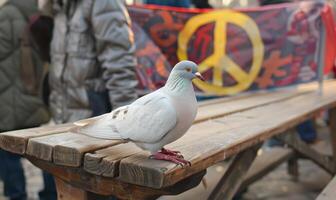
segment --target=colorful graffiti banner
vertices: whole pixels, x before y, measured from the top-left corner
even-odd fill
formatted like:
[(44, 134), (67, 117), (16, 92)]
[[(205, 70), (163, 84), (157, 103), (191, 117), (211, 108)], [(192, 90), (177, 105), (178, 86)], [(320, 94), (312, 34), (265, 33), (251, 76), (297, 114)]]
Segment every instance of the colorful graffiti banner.
[[(324, 54), (326, 38), (330, 38), (330, 32), (321, 30), (327, 27), (324, 22), (327, 5), (320, 2), (311, 1), (263, 7), (245, 10), (208, 10), (172, 8), (153, 6), (132, 6), (128, 8), (132, 20), (137, 50), (136, 51), (138, 62), (137, 74), (142, 88), (153, 90), (164, 84), (172, 67), (181, 60), (191, 60), (199, 64), (199, 70), (206, 79), (206, 83), (195, 79), (194, 84), (202, 95), (228, 95), (253, 90), (268, 89), (315, 81), (318, 77), (318, 68), (335, 57), (334, 53), (325, 58)], [(334, 48), (329, 46), (328, 52)]]

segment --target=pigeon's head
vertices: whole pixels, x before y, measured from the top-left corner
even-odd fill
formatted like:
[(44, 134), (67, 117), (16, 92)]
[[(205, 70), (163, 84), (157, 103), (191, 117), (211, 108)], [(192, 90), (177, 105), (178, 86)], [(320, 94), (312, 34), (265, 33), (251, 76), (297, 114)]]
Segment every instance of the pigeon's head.
[(176, 74), (181, 77), (187, 79), (191, 80), (195, 78), (200, 78), (198, 79), (204, 80), (204, 79), (200, 73), (198, 72), (197, 68), (197, 64), (191, 61), (185, 60), (184, 61), (180, 61), (180, 62), (176, 64), (172, 71), (172, 73)]

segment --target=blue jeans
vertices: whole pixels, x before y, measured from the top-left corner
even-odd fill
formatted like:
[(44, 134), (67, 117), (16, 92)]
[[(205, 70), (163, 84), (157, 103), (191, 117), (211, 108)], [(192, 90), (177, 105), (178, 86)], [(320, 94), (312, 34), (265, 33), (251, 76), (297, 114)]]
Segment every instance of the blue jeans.
[(23, 169), (20, 161), (21, 157), (19, 155), (8, 152), (1, 149), (0, 150), (0, 161), (1, 159), (0, 171), (1, 179), (3, 180), (4, 184), (4, 194), (11, 200), (25, 200), (27, 199), (25, 179)]
[[(26, 185), (25, 178), (23, 169), (20, 161), (21, 157), (19, 155), (8, 152), (0, 149), (0, 176), (4, 183), (4, 194), (11, 200), (27, 200)], [(39, 191), (39, 196), (41, 200), (57, 200), (57, 195), (55, 185), (53, 178), (50, 174), (43, 172), (44, 188), (40, 193)]]
[(308, 120), (300, 124), (296, 127), (296, 131), (297, 130), (299, 134), (301, 139), (304, 141), (309, 143), (315, 141), (317, 137), (317, 133), (315, 129), (313, 120)]
[(39, 193), (39, 199), (42, 200), (57, 200), (57, 194), (56, 187), (54, 179), (52, 175), (48, 173), (43, 171), (42, 175), (43, 175), (44, 188)]

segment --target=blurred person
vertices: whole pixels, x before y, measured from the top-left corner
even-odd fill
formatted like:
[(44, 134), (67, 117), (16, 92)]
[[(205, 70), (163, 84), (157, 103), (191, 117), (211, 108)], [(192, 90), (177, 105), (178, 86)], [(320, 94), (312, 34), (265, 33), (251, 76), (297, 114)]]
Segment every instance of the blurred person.
[[(48, 33), (42, 31), (42, 37), (34, 35), (31, 28), (34, 26), (35, 31), (40, 28), (39, 19), (36, 0), (9, 0), (0, 2), (0, 95), (0, 132), (36, 127), (49, 121), (50, 117), (49, 113), (43, 100), (43, 91), (46, 91), (43, 85), (47, 71), (43, 61), (48, 60), (42, 53), (46, 48), (48, 52), (48, 44), (50, 40), (43, 43), (45, 48), (40, 49), (41, 40), (47, 39)], [(4, 183), (4, 194), (11, 200), (23, 200), (27, 199), (25, 178), (21, 162), (20, 161), (20, 156), (0, 149), (0, 158), (1, 162), (0, 169), (0, 176)], [(43, 173), (43, 178), (45, 185), (43, 190), (39, 193), (40, 199), (47, 200), (52, 200), (56, 199), (56, 191), (53, 177), (47, 173)], [(51, 32), (50, 27), (46, 28)], [(37, 36), (40, 40), (35, 40)]]
[(51, 65), (49, 77), (49, 81), (51, 88), (50, 100), (49, 101), (52, 113), (52, 118), (57, 124), (71, 122), (90, 117), (103, 114), (124, 105), (128, 104), (137, 99), (136, 87), (138, 83), (135, 73), (136, 59), (134, 55), (135, 49), (133, 33), (130, 27), (130, 18), (122, 0), (74, 0), (70, 1), (66, 0), (50, 0), (55, 23), (51, 48)]
[(131, 22), (123, 0), (50, 0), (49, 5), (45, 5), (46, 10), (51, 9), (55, 24), (51, 46), (51, 64), (49, 76), (50, 91), (49, 102), (53, 119), (56, 124), (72, 122), (106, 113), (121, 106), (129, 104), (138, 98), (136, 88), (138, 84), (135, 72), (136, 63), (134, 37), (131, 28)]

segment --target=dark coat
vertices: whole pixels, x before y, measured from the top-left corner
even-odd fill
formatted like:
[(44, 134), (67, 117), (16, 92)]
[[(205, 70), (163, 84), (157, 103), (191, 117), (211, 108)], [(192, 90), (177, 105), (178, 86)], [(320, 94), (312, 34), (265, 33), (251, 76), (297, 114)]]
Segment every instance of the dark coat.
[(49, 121), (49, 114), (45, 106), (41, 97), (42, 85), (42, 81), (44, 73), (43, 62), (39, 56), (37, 48), (33, 47), (31, 49), (31, 62), (34, 69), (34, 77), (39, 80), (36, 85), (35, 92), (32, 92), (28, 86), (23, 80), (29, 78), (22, 72), (26, 65), (26, 61), (22, 57), (22, 37), (27, 26), (28, 18), (32, 15), (37, 12), (37, 6), (34, 0), (10, 0), (0, 8), (0, 131), (6, 131), (30, 127), (38, 126), (45, 122)]

